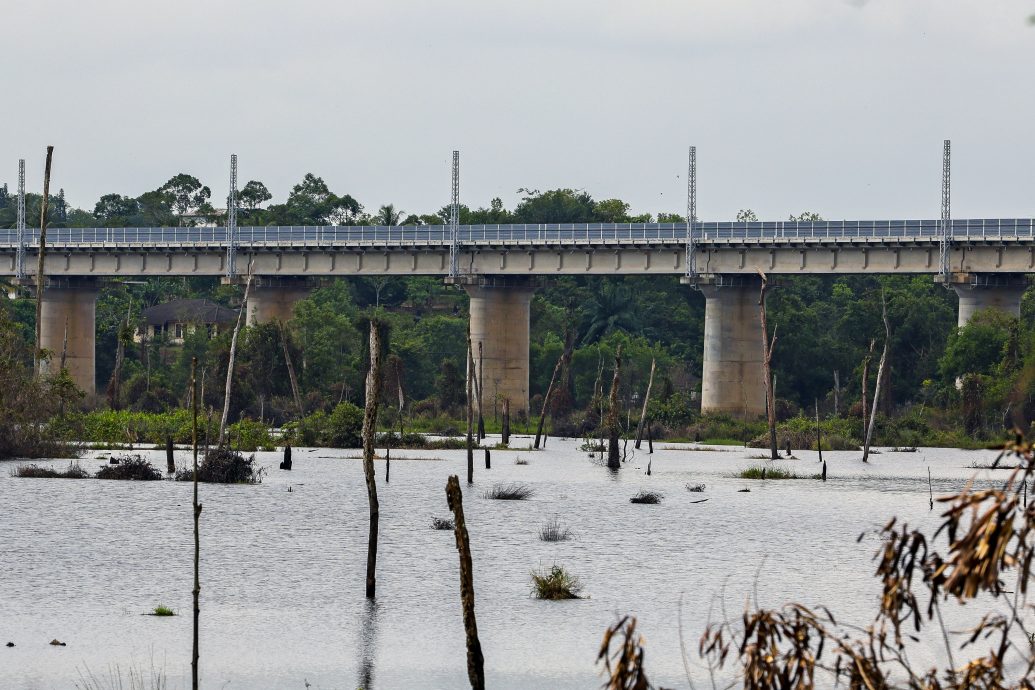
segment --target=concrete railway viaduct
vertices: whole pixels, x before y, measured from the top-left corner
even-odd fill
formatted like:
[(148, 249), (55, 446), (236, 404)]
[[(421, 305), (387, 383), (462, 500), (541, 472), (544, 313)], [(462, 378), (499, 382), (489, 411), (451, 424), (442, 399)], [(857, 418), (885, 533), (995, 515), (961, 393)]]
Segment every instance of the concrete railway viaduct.
[[(246, 307), (249, 323), (291, 319), (293, 307), (321, 279), (332, 277), (438, 275), (468, 291), (472, 338), (483, 343), (486, 389), (510, 398), (515, 409), (527, 409), (529, 377), (529, 304), (538, 281), (560, 275), (679, 275), (706, 298), (702, 410), (748, 416), (765, 413), (757, 313), (759, 271), (776, 276), (815, 274), (929, 274), (959, 294), (959, 324), (964, 325), (979, 308), (994, 307), (1018, 316), (1028, 273), (1035, 273), (1035, 222), (1031, 219), (955, 219), (949, 224), (941, 220), (694, 223), (649, 224), (256, 227), (54, 228), (47, 231), (41, 346), (59, 352), (68, 323), (67, 367), (77, 384), (90, 394), (95, 392), (95, 307), (98, 291), (106, 280), (163, 276), (216, 276), (238, 281), (250, 270), (254, 285)], [(38, 252), (38, 231), (0, 230), (0, 275), (34, 284)]]

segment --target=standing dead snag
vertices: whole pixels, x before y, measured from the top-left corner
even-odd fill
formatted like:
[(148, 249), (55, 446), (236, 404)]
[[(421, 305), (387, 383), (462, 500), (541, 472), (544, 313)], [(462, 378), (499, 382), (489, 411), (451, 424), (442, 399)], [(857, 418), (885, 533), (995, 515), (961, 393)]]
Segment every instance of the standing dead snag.
[(369, 505), (369, 525), (366, 582), (366, 598), (375, 598), (375, 580), (378, 534), (379, 506), (373, 465), (378, 407), (382, 384), (382, 349), (381, 340), (382, 323), (371, 317), (369, 342), (370, 356), (370, 367), (367, 374), (365, 404), (362, 432), (363, 452), (363, 465)]
[(501, 444), (508, 447), (510, 438), (510, 402), (509, 398), (503, 398), (503, 412), (501, 432)]
[(463, 618), (466, 635), (468, 674), (473, 690), (485, 690), (484, 660), (478, 636), (474, 606), (473, 566), (462, 503), (462, 494), (457, 476), (452, 474), (448, 479), (446, 487), (447, 503), (454, 516), (454, 531), (460, 563), (460, 577)]
[(865, 436), (867, 427), (867, 388), (869, 373), (869, 366), (873, 353), (875, 345), (875, 339), (870, 339), (868, 354), (863, 358), (861, 387), (862, 427), (862, 435)]
[(614, 374), (609, 397), (609, 407), (607, 421), (608, 443), (608, 454), (607, 465), (609, 469), (618, 469), (620, 465), (618, 442), (619, 430), (618, 407), (618, 390), (620, 381), (621, 359), (622, 348), (620, 343), (616, 349)]
[(219, 448), (224, 445), (229, 413), (234, 368), (238, 337), (247, 308), (247, 302), (252, 282), (252, 275), (251, 264), (249, 266), (242, 306), (232, 335), (224, 395), (224, 404), (217, 441)]
[(544, 426), (545, 417), (549, 408), (549, 405), (557, 383), (559, 373), (565, 368), (569, 366), (572, 352), (571, 351), (574, 341), (574, 337), (566, 337), (566, 343), (561, 355), (558, 360), (553, 371), (550, 382), (542, 403), (542, 407), (533, 446), (535, 449), (539, 449)]
[(41, 222), (36, 277), (36, 311), (34, 363), (36, 374), (42, 373), (42, 301), (46, 282), (45, 271), (46, 235), (49, 197), (49, 189), (53, 151), (54, 146), (48, 146), (46, 155), (43, 196), (41, 202)]
[(636, 437), (634, 448), (638, 450), (640, 448), (646, 422), (648, 405), (650, 398), (655, 371), (656, 363), (656, 359), (652, 357), (648, 384), (644, 398), (640, 419), (637, 426)]
[(477, 421), (478, 441), (485, 440), (485, 428), (483, 410), (483, 393), (484, 389), (483, 368), (483, 343), (479, 340), (478, 347), (478, 368), (476, 381), (477, 407)]
[(466, 417), (467, 421), (466, 438), (467, 464), (468, 475), (467, 480), (468, 484), (473, 484), (473, 468), (474, 464), (473, 455), (473, 392), (472, 385), (475, 374), (475, 370), (472, 350), (470, 332), (468, 338), (467, 361)]
[(779, 458), (777, 445), (774, 383), (771, 365), (771, 359), (777, 338), (775, 326), (772, 336), (770, 338), (767, 326), (767, 319), (766, 296), (769, 286), (767, 278), (763, 272), (759, 271), (761, 283), (759, 302), (763, 357), (764, 379), (766, 398), (766, 406), (771, 455), (771, 459), (775, 460)]
[(304, 407), (302, 401), (301, 394), (292, 359), (288, 346), (286, 328), (282, 322), (277, 321), (277, 327), (280, 337), (281, 344), (291, 387), (292, 393), (299, 415), (299, 420), (305, 417)]
[(885, 329), (885, 339), (879, 364), (874, 390), (872, 407), (865, 435), (863, 450), (863, 462), (867, 462), (875, 423), (875, 418), (880, 397), (890, 343), (890, 327), (887, 314), (886, 300), (882, 290), (881, 296), (882, 308), (882, 317)]
[(193, 493), (194, 553), (193, 572), (194, 576), (193, 589), (193, 635), (192, 658), (192, 690), (198, 690), (199, 686), (198, 670), (199, 648), (200, 588), (200, 578), (199, 574), (200, 554), (199, 522), (202, 506), (198, 500), (198, 434), (197, 430), (198, 408), (197, 381), (196, 373), (197, 363), (197, 358), (193, 356), (191, 364), (192, 449), (193, 455)]

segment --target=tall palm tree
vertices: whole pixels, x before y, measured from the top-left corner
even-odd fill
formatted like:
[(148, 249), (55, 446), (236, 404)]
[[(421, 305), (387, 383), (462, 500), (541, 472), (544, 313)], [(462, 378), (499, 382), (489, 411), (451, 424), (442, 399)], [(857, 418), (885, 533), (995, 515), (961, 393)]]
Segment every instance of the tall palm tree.
[(393, 204), (387, 204), (381, 206), (377, 214), (373, 219), (376, 225), (391, 226), (398, 225), (404, 212), (396, 210)]
[(582, 340), (583, 345), (592, 344), (608, 334), (619, 330), (637, 334), (643, 328), (637, 311), (637, 304), (629, 288), (621, 283), (604, 282), (594, 294), (589, 304), (587, 305), (585, 335)]

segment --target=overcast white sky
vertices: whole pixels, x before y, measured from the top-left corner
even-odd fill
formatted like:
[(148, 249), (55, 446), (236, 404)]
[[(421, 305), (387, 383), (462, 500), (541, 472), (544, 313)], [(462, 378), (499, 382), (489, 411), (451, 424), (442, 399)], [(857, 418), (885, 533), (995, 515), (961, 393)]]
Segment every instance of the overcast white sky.
[(307, 171), (323, 176), (335, 193), (351, 193), (371, 211), (389, 201), (409, 212), (430, 212), (448, 203), (450, 150), (461, 149), (461, 199), (474, 208), (499, 195), (512, 208), (519, 188), (581, 187), (597, 198), (621, 197), (638, 212), (685, 210), (686, 147), (698, 146), (699, 214), (702, 220), (731, 220), (738, 208), (753, 207), (762, 218), (779, 219), (808, 208), (828, 218), (938, 217), (941, 140), (953, 141), (953, 215), (957, 217), (1029, 217), (1035, 214), (1035, 28), (1028, 23), (1035, 0), (368, 0), (17, 0), (5, 3), (0, 17), (5, 69), (0, 124), (0, 180), (15, 185), (17, 158), (27, 158), (29, 188), (41, 190), (44, 147), (55, 144), (54, 182), (74, 204), (90, 208), (103, 193), (141, 194), (182, 170), (212, 186), (214, 201), (226, 196), (229, 153), (239, 154), (241, 182), (260, 178), (280, 201)]

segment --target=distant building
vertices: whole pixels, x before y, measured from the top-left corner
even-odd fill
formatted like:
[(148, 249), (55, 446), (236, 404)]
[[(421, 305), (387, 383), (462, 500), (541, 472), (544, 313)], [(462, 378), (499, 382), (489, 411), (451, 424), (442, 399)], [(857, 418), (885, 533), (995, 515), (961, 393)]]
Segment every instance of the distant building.
[(144, 338), (151, 339), (165, 336), (165, 343), (173, 345), (181, 345), (186, 334), (194, 332), (198, 328), (205, 328), (212, 337), (227, 328), (232, 328), (238, 317), (238, 311), (218, 304), (206, 299), (186, 299), (172, 301), (142, 310), (142, 323), (137, 329), (134, 335), (134, 342), (141, 342)]

